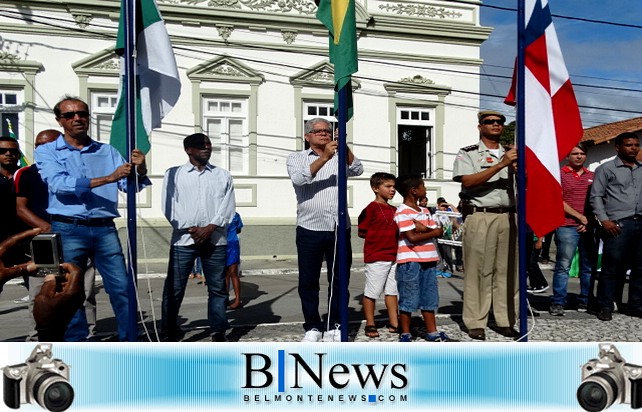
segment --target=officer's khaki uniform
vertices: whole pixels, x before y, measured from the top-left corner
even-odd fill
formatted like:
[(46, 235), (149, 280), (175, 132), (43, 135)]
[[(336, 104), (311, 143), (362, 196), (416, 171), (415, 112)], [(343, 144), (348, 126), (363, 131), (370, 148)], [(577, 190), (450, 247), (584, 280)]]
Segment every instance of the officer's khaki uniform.
[[(474, 212), (466, 218), (463, 238), (464, 278), (463, 321), (468, 329), (484, 329), (487, 325), (488, 315), (492, 304), (495, 321), (499, 327), (513, 327), (518, 313), (519, 296), (517, 269), (517, 234), (514, 209), (514, 189), (512, 176), (509, 172), (508, 167), (504, 167), (484, 184), (470, 189), (462, 189), (463, 197), (469, 199), (474, 208)], [(501, 146), (497, 155), (487, 148), (480, 139), (479, 144), (460, 149), (454, 164), (453, 180), (460, 181), (462, 176), (478, 173), (498, 163), (505, 152)]]

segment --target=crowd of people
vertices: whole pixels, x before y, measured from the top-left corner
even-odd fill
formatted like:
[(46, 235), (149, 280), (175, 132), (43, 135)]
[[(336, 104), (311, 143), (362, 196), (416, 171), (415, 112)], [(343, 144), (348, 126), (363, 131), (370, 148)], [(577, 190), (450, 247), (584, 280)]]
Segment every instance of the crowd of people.
[[(35, 164), (18, 173), (18, 162), (21, 152), (17, 141), (10, 137), (0, 138), (0, 162), (3, 222), (0, 240), (7, 240), (2, 251), (2, 285), (9, 278), (23, 275), (30, 292), (30, 305), (36, 328), (29, 338), (72, 341), (92, 340), (91, 323), (95, 324), (95, 299), (92, 306), (95, 272), (88, 269), (90, 262), (100, 273), (116, 319), (118, 336), (121, 341), (136, 341), (139, 333), (128, 326), (133, 308), (128, 294), (133, 280), (129, 275), (114, 221), (119, 215), (117, 208), (118, 191), (127, 191), (127, 179), (133, 179), (137, 191), (149, 185), (145, 156), (139, 149), (133, 149), (127, 161), (113, 146), (92, 139), (89, 135), (89, 107), (83, 100), (66, 95), (54, 108), (54, 115), (63, 132), (44, 131), (36, 139)], [(185, 137), (183, 143), (188, 160), (185, 164), (171, 168), (165, 174), (163, 197), (164, 212), (173, 229), (171, 242), (168, 272), (163, 293), (162, 312), (162, 337), (168, 341), (180, 340), (182, 334), (177, 319), (189, 275), (196, 256), (201, 259), (208, 292), (208, 319), (213, 341), (224, 341), (227, 328), (228, 284), (235, 285), (236, 301), (231, 305), (240, 305), (240, 286), (238, 280), (238, 238), (228, 254), (228, 228), (234, 220), (236, 209), (233, 181), (230, 172), (209, 163), (212, 147), (210, 139), (201, 132)], [(51, 295), (51, 287), (44, 288), (48, 280), (35, 277), (36, 269), (26, 253), (26, 241), (41, 232), (54, 232), (62, 237), (63, 270), (67, 274), (56, 279), (56, 291), (65, 291), (64, 296), (74, 296), (60, 311), (72, 315), (56, 317), (56, 321), (38, 321), (39, 299)], [(36, 228), (31, 231), (22, 231), (29, 227)], [(235, 232), (241, 228), (237, 222)], [(72, 284), (74, 288), (62, 286)]]
[[(517, 148), (500, 144), (506, 117), (497, 111), (478, 112), (479, 143), (459, 149), (454, 162), (453, 180), (462, 184), (458, 207), (438, 198), (436, 211), (427, 207), (426, 189), (422, 175), (395, 176), (387, 172), (374, 173), (369, 180), (375, 199), (363, 209), (358, 219), (358, 235), (364, 239), (365, 287), (362, 301), (366, 335), (372, 339), (380, 336), (375, 321), (375, 302), (383, 295), (388, 317), (387, 330), (399, 334), (399, 342), (410, 342), (412, 313), (420, 311), (425, 328), (422, 338), (430, 342), (448, 342), (453, 340), (437, 327), (435, 315), (439, 308), (438, 274), (464, 271), (463, 322), (471, 339), (484, 340), (492, 311), (494, 331), (509, 338), (518, 338), (515, 324), (519, 308), (518, 291), (515, 171)], [(119, 339), (126, 342), (138, 339), (128, 326), (131, 308), (128, 293), (131, 282), (116, 229), (118, 191), (127, 191), (127, 179), (134, 179), (137, 191), (149, 185), (145, 155), (135, 148), (126, 160), (112, 146), (94, 140), (88, 135), (90, 115), (86, 102), (67, 95), (54, 108), (55, 118), (63, 131), (45, 130), (36, 137), (35, 164), (19, 170), (20, 147), (14, 138), (0, 137), (0, 186), (3, 223), (0, 228), (0, 287), (10, 278), (23, 276), (29, 288), (30, 311), (34, 325), (28, 339), (79, 341), (91, 340), (95, 323), (94, 266), (101, 276), (116, 319)], [(574, 308), (581, 311), (594, 310), (600, 320), (611, 321), (613, 310), (621, 309), (623, 284), (629, 272), (628, 315), (642, 317), (642, 171), (639, 160), (639, 137), (633, 133), (623, 133), (613, 140), (617, 157), (599, 166), (594, 173), (585, 168), (587, 148), (582, 143), (573, 148), (560, 172), (566, 222), (554, 232), (557, 251), (549, 313), (556, 317), (565, 315), (569, 270), (577, 248), (581, 290)], [(168, 269), (162, 297), (162, 336), (165, 341), (180, 341), (184, 334), (177, 320), (189, 277), (200, 271), (207, 289), (207, 314), (212, 342), (224, 342), (229, 326), (226, 311), (242, 307), (239, 274), (240, 250), (238, 235), (243, 225), (236, 208), (233, 178), (228, 171), (210, 163), (212, 144), (207, 134), (195, 133), (182, 140), (188, 161), (165, 171), (162, 194), (163, 211), (172, 228)], [(307, 121), (304, 136), (310, 148), (289, 154), (286, 165), (297, 200), (296, 242), (298, 262), (298, 290), (303, 318), (303, 342), (341, 342), (339, 307), (348, 305), (348, 296), (340, 294), (335, 265), (338, 218), (338, 169), (345, 168), (347, 177), (361, 176), (364, 166), (346, 145), (346, 164), (339, 164), (333, 126), (322, 117)], [(36, 267), (25, 254), (25, 243), (37, 233), (53, 232), (62, 235), (63, 276), (33, 277)], [(529, 235), (529, 292), (541, 293), (550, 287), (536, 264), (543, 240)], [(328, 279), (328, 312), (320, 314), (320, 275), (325, 260)], [(462, 247), (451, 248), (449, 244), (438, 242), (447, 227), (462, 233)], [(596, 296), (592, 299), (596, 268), (596, 240), (603, 241), (603, 255)], [(350, 273), (352, 250), (348, 239), (345, 272)], [(397, 208), (389, 204), (397, 192), (404, 198)], [(350, 217), (344, 215), (349, 240)], [(230, 285), (234, 291), (234, 301), (230, 301)], [(461, 212), (461, 220), (451, 217)]]
[[(565, 215), (565, 224), (556, 230), (557, 254), (549, 313), (554, 316), (564, 316), (571, 259), (578, 248), (581, 292), (577, 297), (577, 311), (593, 310), (601, 321), (610, 321), (617, 301), (621, 306), (623, 285), (629, 270), (629, 292), (627, 314), (642, 317), (642, 256), (639, 252), (642, 240), (642, 170), (638, 161), (639, 137), (633, 133), (624, 133), (613, 139), (617, 157), (597, 168), (595, 175), (584, 167), (587, 148), (580, 143), (568, 154), (567, 163), (560, 171)], [(494, 331), (508, 338), (519, 338), (515, 325), (519, 309), (519, 295), (515, 175), (517, 152), (514, 146), (503, 146), (500, 142), (506, 117), (497, 111), (480, 111), (478, 115), (479, 143), (460, 149), (454, 163), (453, 180), (461, 183), (459, 208), (438, 199), (438, 212), (461, 212), (464, 222), (461, 255), (455, 255), (455, 267), (464, 271), (463, 321), (470, 338), (484, 341), (492, 310)], [(387, 330), (400, 333), (399, 341), (410, 342), (410, 320), (413, 312), (420, 311), (425, 324), (424, 339), (431, 342), (447, 342), (453, 340), (436, 328), (435, 313), (438, 309), (437, 262), (442, 259), (449, 271), (453, 271), (452, 250), (434, 241), (444, 234), (438, 217), (427, 208), (426, 190), (421, 176), (395, 176), (385, 172), (373, 174), (369, 182), (376, 198), (358, 216), (358, 235), (364, 239), (364, 261), (366, 265), (366, 283), (362, 301), (366, 336), (375, 338), (380, 335), (374, 320), (375, 301), (383, 295), (388, 317)], [(305, 137), (311, 147), (288, 157), (288, 169), (297, 197), (297, 244), (299, 263), (299, 293), (305, 319), (303, 342), (337, 341), (336, 293), (329, 289), (329, 312), (322, 323), (318, 310), (319, 280), (322, 261), (326, 260), (330, 288), (333, 277), (337, 192), (334, 186), (339, 166), (336, 159), (337, 144), (330, 124), (322, 118), (308, 121)], [(550, 288), (537, 263), (543, 245), (543, 238), (535, 238), (531, 231), (528, 240), (530, 293), (541, 293)], [(598, 250), (587, 242), (589, 238), (604, 241), (602, 265), (595, 300), (591, 301)], [(360, 162), (348, 148), (347, 176), (359, 176), (363, 170)], [(389, 204), (397, 190), (404, 198), (397, 209)]]

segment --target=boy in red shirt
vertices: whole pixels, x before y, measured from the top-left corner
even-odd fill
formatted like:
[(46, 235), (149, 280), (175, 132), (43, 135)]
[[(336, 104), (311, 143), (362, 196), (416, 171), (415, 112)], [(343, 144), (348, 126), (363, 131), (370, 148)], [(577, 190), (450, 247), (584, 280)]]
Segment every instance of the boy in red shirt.
[(379, 335), (374, 319), (375, 300), (385, 291), (384, 301), (388, 311), (389, 321), (388, 327), (390, 332), (396, 333), (398, 325), (397, 288), (395, 277), (398, 232), (394, 217), (396, 208), (387, 203), (395, 196), (395, 176), (389, 173), (377, 172), (371, 176), (370, 181), (371, 188), (375, 194), (375, 200), (363, 209), (358, 219), (358, 236), (365, 239), (364, 246), (364, 256), (366, 283), (362, 302), (364, 315), (366, 321), (365, 334), (371, 338), (375, 338)]

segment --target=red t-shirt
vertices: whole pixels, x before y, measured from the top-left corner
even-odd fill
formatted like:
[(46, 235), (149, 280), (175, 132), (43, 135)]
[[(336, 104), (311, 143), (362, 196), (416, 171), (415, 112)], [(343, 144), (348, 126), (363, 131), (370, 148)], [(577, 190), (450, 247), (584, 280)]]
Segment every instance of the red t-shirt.
[(394, 219), (396, 208), (388, 204), (384, 204), (372, 201), (361, 213), (358, 219), (358, 230), (359, 236), (365, 238), (364, 249), (364, 262), (369, 263), (380, 261), (387, 261), (392, 262), (396, 261), (397, 250), (398, 232), (397, 225)]
[[(594, 173), (583, 167), (583, 173), (579, 176), (573, 169), (567, 165), (561, 168), (561, 184), (563, 195), (563, 199), (569, 206), (586, 216), (588, 210), (586, 210), (588, 193), (593, 182), (594, 177)], [(578, 226), (579, 222), (575, 219), (565, 214), (565, 221), (563, 226)]]

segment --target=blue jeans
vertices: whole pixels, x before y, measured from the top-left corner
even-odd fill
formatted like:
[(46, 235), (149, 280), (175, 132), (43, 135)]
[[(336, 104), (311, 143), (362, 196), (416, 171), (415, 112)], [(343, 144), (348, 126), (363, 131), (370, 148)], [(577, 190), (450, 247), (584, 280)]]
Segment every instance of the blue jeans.
[(422, 311), (437, 311), (439, 304), (438, 282), (436, 275), (436, 266), (435, 262), (409, 262), (397, 264), (396, 275), (397, 284), (399, 295), (399, 310), (403, 312), (414, 312), (418, 309)]
[[(332, 278), (334, 263), (336, 237), (333, 231), (313, 231), (297, 226), (296, 231), (296, 241), (298, 257), (299, 276), (298, 291), (301, 301), (304, 322), (303, 326), (306, 331), (315, 328), (323, 332), (327, 318), (322, 321), (319, 311), (320, 274), (323, 260), (326, 261), (328, 284), (329, 310), (329, 324), (332, 329), (335, 323), (340, 323), (340, 304), (348, 306), (348, 297), (345, 302), (340, 302), (340, 292), (338, 270), (333, 283)], [(346, 272), (349, 280), (352, 253), (350, 240), (350, 230), (347, 230), (347, 264)]]
[(162, 331), (170, 337), (175, 337), (179, 334), (178, 315), (185, 293), (186, 286), (196, 257), (200, 257), (208, 292), (208, 322), (212, 333), (225, 332), (229, 327), (226, 314), (226, 302), (228, 298), (228, 293), (225, 287), (225, 267), (226, 245), (215, 245), (208, 242), (199, 245), (181, 246), (171, 245), (167, 278), (164, 284), (162, 303)]
[[(103, 226), (89, 226), (53, 221), (51, 231), (61, 235), (64, 261), (76, 264), (85, 272), (88, 259), (91, 259), (102, 277), (105, 290), (109, 297), (117, 324), (119, 339), (123, 341), (135, 341), (137, 337), (128, 335), (129, 310), (129, 296), (128, 291), (131, 281), (128, 277), (123, 253), (116, 229), (113, 223)], [(72, 319), (67, 329), (65, 336), (65, 341), (84, 341), (87, 337), (89, 332), (84, 308), (81, 308)]]
[(604, 239), (601, 274), (598, 281), (597, 300), (600, 308), (613, 310), (613, 302), (618, 284), (624, 281), (626, 270), (631, 269), (629, 285), (628, 311), (642, 312), (642, 219), (627, 218), (618, 221), (621, 231), (620, 235), (616, 237), (605, 235)]
[(556, 258), (556, 263), (553, 275), (553, 295), (551, 299), (551, 304), (565, 306), (567, 302), (567, 289), (570, 266), (577, 247), (579, 250), (579, 264), (580, 294), (578, 298), (579, 303), (586, 305), (588, 302), (588, 297), (590, 288), (591, 268), (590, 260), (588, 254), (590, 250), (588, 233), (578, 233), (576, 226), (564, 226), (558, 228), (555, 233), (555, 240), (557, 249)]

